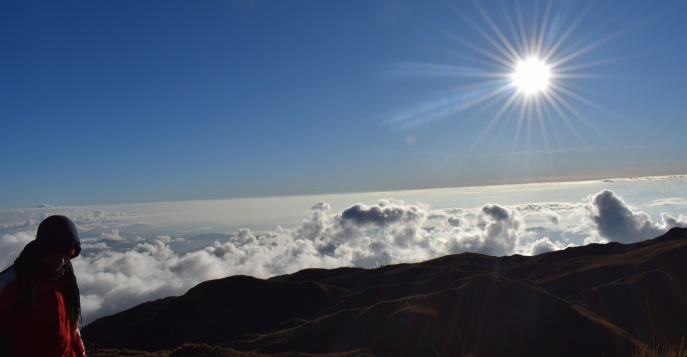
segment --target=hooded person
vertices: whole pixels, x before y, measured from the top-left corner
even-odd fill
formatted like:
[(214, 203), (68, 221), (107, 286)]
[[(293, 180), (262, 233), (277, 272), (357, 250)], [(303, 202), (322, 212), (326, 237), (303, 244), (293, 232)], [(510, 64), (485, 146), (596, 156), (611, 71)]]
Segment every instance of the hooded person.
[(0, 356), (23, 356), (64, 357), (85, 356), (85, 350), (78, 327), (81, 317), (81, 311), (79, 291), (71, 260), (80, 254), (81, 248), (77, 230), (73, 222), (65, 216), (56, 215), (45, 218), (37, 228), (36, 239), (27, 244), (11, 266), (0, 273)]

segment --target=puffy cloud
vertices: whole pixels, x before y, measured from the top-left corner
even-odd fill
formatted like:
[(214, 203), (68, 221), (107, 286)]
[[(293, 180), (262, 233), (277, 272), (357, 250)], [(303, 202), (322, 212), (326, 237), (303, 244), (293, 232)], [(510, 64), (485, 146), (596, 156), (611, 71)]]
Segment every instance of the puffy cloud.
[(0, 271), (11, 265), (27, 243), (35, 238), (35, 235), (30, 232), (20, 232), (15, 234), (8, 234), (0, 236)]
[(363, 204), (357, 204), (343, 211), (340, 216), (343, 222), (351, 222), (357, 225), (362, 225), (371, 224), (379, 226), (386, 226), (398, 223), (413, 222), (421, 221), (426, 218), (426, 214), (423, 210), (416, 206), (405, 207), (393, 204), (386, 200), (381, 200), (379, 205), (371, 206), (367, 206)]
[(0, 229), (7, 233), (15, 233), (18, 231), (25, 230), (37, 227), (41, 220), (33, 218), (27, 218), (20, 220), (15, 221), (10, 218), (10, 219), (0, 225)]
[(298, 230), (297, 235), (305, 239), (316, 240), (321, 236), (329, 224), (328, 212), (331, 210), (331, 206), (325, 202), (319, 201), (311, 208), (309, 219), (304, 220)]
[(169, 271), (167, 267), (167, 261), (147, 251), (141, 252), (133, 249), (125, 252), (118, 252), (108, 250), (94, 256), (83, 256), (73, 260), (82, 297), (82, 306), (84, 322), (88, 323), (98, 317), (114, 313), (143, 302), (171, 295), (179, 295), (194, 284), (185, 282), (181, 277)]
[(687, 216), (681, 214), (675, 217), (668, 213), (664, 212), (662, 214), (661, 212), (662, 224), (659, 226), (662, 231), (666, 231), (671, 228), (676, 227), (687, 227)]
[(229, 240), (237, 246), (253, 245), (257, 243), (257, 239), (250, 230), (246, 229), (240, 229), (238, 233)]
[(104, 232), (100, 233), (100, 238), (101, 240), (110, 241), (123, 241), (126, 239), (122, 237), (121, 237), (119, 233), (119, 229), (114, 228), (116, 229), (113, 229), (109, 232)]
[(458, 227), (465, 226), (466, 222), (464, 221), (466, 220), (461, 217), (452, 217), (454, 216), (447, 218), (447, 221), (451, 227)]
[(89, 243), (81, 244), (81, 248), (84, 250), (89, 249), (101, 250), (111, 248), (106, 244), (108, 243), (100, 242), (98, 243)]
[(600, 235), (605, 238), (611, 241), (624, 242), (634, 242), (639, 240), (652, 238), (663, 233), (663, 229), (652, 223), (649, 215), (640, 211), (634, 212), (627, 206), (623, 199), (610, 190), (604, 190), (590, 197), (590, 203), (588, 206), (589, 213), (591, 218), (596, 225)]
[(235, 237), (241, 237), (225, 243), (217, 242), (203, 249), (180, 255), (173, 252), (169, 245), (160, 240), (139, 244), (127, 251), (105, 251), (95, 255), (76, 258), (74, 262), (84, 303), (83, 308), (85, 322), (89, 322), (98, 317), (116, 312), (143, 302), (169, 295), (179, 295), (202, 281), (238, 274), (245, 274), (265, 278), (270, 276), (293, 272), (306, 268), (315, 267), (331, 268), (350, 265), (348, 262), (331, 257), (324, 257), (319, 254), (311, 241), (293, 239), (289, 241), (284, 240), (286, 231), (273, 232), (263, 237), (257, 238), (247, 229)]
[[(290, 273), (307, 268), (331, 268), (345, 266), (375, 267), (379, 265), (421, 261), (453, 253), (474, 252), (493, 255), (526, 254), (535, 255), (577, 244), (611, 240), (632, 241), (657, 236), (671, 226), (687, 226), (687, 215), (661, 214), (661, 223), (653, 223), (649, 214), (634, 210), (612, 191), (602, 191), (579, 202), (559, 202), (524, 204), (509, 206), (495, 204), (473, 207), (440, 209), (393, 199), (383, 199), (372, 205), (359, 203), (332, 212), (332, 206), (324, 201), (316, 202), (298, 225), (261, 231), (242, 228), (228, 232), (209, 231), (203, 235), (180, 237), (185, 234), (174, 226), (163, 233), (156, 233), (149, 236), (131, 229), (140, 217), (130, 214), (108, 213), (104, 210), (77, 213), (75, 220), (82, 236), (84, 253), (74, 261), (80, 286), (85, 320), (89, 322), (98, 317), (117, 312), (143, 302), (171, 295), (179, 295), (202, 281), (238, 274), (245, 274), (263, 278)], [(27, 216), (10, 212), (1, 220), (13, 233), (0, 234), (0, 268), (11, 264), (26, 243), (34, 238), (40, 218), (60, 208), (35, 209)]]
[(156, 240), (152, 243), (145, 243), (139, 244), (134, 247), (134, 251), (150, 255), (160, 260), (164, 260), (172, 258), (174, 255), (174, 253), (169, 246), (165, 243), (159, 240)]
[(316, 241), (316, 246), (321, 253), (350, 261), (353, 265), (367, 267), (403, 261), (415, 261), (428, 258), (430, 250), (427, 232), (422, 229), (428, 215), (425, 209), (418, 205), (412, 205), (396, 200), (380, 200), (377, 205), (370, 206), (358, 204), (343, 210), (342, 213), (332, 218), (332, 224), (324, 230), (320, 237)]
[(521, 228), (522, 224), (522, 220), (514, 211), (510, 211), (503, 207), (494, 204), (484, 206), (481, 213), (478, 217), (478, 226), (483, 228), (483, 233), (482, 237), (483, 245), (480, 252), (492, 255), (503, 255), (512, 254), (518, 242), (519, 236), (523, 234)]
[[(465, 229), (460, 229), (451, 225), (452, 229), (449, 233), (446, 242), (446, 250), (451, 253), (457, 253), (467, 251), (499, 256), (513, 254), (519, 242), (520, 238), (525, 234), (523, 221), (519, 214), (514, 210), (509, 210), (499, 205), (494, 204), (490, 204), (482, 207), (477, 216), (476, 221), (472, 227), (465, 227)], [(460, 227), (466, 226), (462, 223)]]
[(559, 243), (557, 244), (552, 242), (548, 237), (545, 237), (535, 241), (530, 247), (529, 254), (533, 256), (561, 249), (563, 246)]
[(552, 229), (560, 229), (564, 227), (559, 226), (567, 221), (564, 217), (577, 214), (581, 206), (579, 203), (569, 203), (551, 202), (549, 203), (523, 204), (515, 206), (516, 211), (517, 211), (524, 215), (526, 221), (533, 219), (540, 221)]
[(555, 225), (556, 225), (560, 222), (561, 218), (561, 216), (557, 213), (552, 211), (548, 211), (544, 213), (549, 222)]

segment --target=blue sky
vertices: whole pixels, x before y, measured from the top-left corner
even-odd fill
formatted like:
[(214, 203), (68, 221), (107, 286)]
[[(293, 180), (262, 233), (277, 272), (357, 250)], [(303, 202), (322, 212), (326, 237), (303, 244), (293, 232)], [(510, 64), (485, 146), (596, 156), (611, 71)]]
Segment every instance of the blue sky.
[[(517, 2), (423, 1), (117, 1), (16, 1), (0, 4), (0, 115), (2, 119), (0, 208), (30, 207), (38, 204), (81, 205), (392, 190), (684, 173), (687, 162), (682, 134), (687, 128), (684, 60), (687, 56), (687, 5), (682, 1)], [(552, 59), (565, 59), (566, 75), (551, 79), (560, 87), (559, 111), (544, 104), (542, 116), (534, 111), (519, 115), (522, 100), (504, 77), (513, 70), (486, 55), (485, 51), (504, 58), (490, 38), (503, 45), (496, 29), (517, 48), (520, 21), (528, 34), (545, 27), (544, 49), (563, 38)], [(513, 95), (514, 105), (497, 115)]]

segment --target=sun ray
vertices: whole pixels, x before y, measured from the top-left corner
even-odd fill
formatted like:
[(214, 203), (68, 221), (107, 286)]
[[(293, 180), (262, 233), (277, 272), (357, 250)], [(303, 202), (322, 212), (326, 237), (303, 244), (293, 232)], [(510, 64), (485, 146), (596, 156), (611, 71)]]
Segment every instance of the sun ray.
[(521, 147), (511, 152), (517, 152), (519, 151), (524, 152), (528, 152), (531, 148), (531, 129), (532, 125), (531, 114), (531, 105), (532, 101), (526, 101), (522, 107), (525, 109), (521, 111), (520, 115), (522, 116), (525, 127), (524, 134), (524, 139)]
[[(649, 17), (615, 31), (607, 31), (614, 21), (608, 18), (590, 31), (586, 27), (598, 1), (577, 7), (572, 3), (557, 2), (553, 0), (533, 1), (529, 7), (523, 7), (519, 0), (510, 3), (500, 0), (498, 14), (489, 13), (490, 6), (476, 0), (468, 2), (473, 12), (467, 12), (456, 3), (451, 3), (451, 10), (461, 21), (462, 26), (472, 33), (472, 37), (442, 28), (435, 23), (423, 23), (425, 27), (457, 47), (439, 48), (468, 65), (449, 65), (433, 63), (403, 63), (392, 73), (402, 75), (464, 79), (456, 91), (393, 118), (388, 124), (405, 129), (441, 118), (452, 118), (457, 124), (451, 129), (468, 128), (470, 133), (479, 125), (477, 135), (471, 135), (466, 148), (441, 160), (447, 164), (465, 159), (481, 145), (487, 150), (507, 150), (510, 143), (510, 153), (538, 151), (546, 154), (551, 167), (555, 167), (552, 152), (578, 141), (586, 150), (591, 151), (590, 138), (580, 133), (583, 129), (609, 143), (608, 137), (586, 115), (590, 109), (607, 115), (610, 111), (596, 102), (586, 93), (575, 89), (575, 85), (591, 79), (609, 78), (614, 74), (590, 73), (591, 69), (626, 60), (632, 56), (619, 56), (612, 58), (594, 58), (588, 54), (654, 18)], [(448, 130), (443, 134), (456, 133), (464, 135), (461, 131)], [(510, 140), (503, 140), (504, 135), (512, 135)], [(563, 132), (571, 134), (566, 137)]]
[(400, 75), (450, 78), (450, 77), (473, 78), (508, 78), (503, 72), (483, 72), (476, 68), (463, 67), (441, 64), (405, 62), (395, 66), (388, 73), (392, 75)]
[[(483, 105), (478, 107), (478, 109), (469, 116), (460, 122), (460, 125), (454, 127), (453, 131), (459, 131), (460, 127), (481, 119), (483, 114), (494, 108), (506, 98), (510, 98), (514, 97), (514, 92), (509, 91), (507, 87), (503, 87), (498, 91), (498, 95), (491, 98)], [(478, 140), (474, 140), (468, 149), (458, 156), (458, 160), (464, 160), (472, 151)], [(456, 156), (446, 156), (443, 161), (446, 164), (450, 163)], [(514, 100), (518, 98), (513, 98)]]
[[(597, 135), (602, 138), (608, 142), (612, 142), (609, 138), (595, 126), (583, 115), (575, 108), (571, 105), (555, 91), (551, 92), (553, 98), (555, 98), (559, 104), (560, 104), (571, 113), (582, 123), (585, 125)], [(557, 88), (558, 91), (562, 88)]]
[(527, 54), (529, 56), (539, 56), (536, 45), (537, 33), (536, 19), (538, 18), (538, 3), (536, 0), (533, 5), (532, 25), (530, 25), (530, 33), (528, 38), (532, 52)]
[(554, 44), (547, 52), (543, 54), (542, 59), (547, 62), (550, 61), (551, 58), (565, 42), (568, 38), (574, 32), (581, 22), (592, 9), (597, 1), (593, 1), (585, 10), (583, 10), (577, 18), (558, 39)]
[[(512, 34), (517, 34), (516, 30), (515, 25), (512, 20), (508, 10), (504, 2), (502, 0), (501, 2), (501, 7), (507, 22), (509, 29)], [(522, 49), (524, 46), (519, 36), (515, 35), (513, 37), (518, 55), (519, 59), (523, 57), (523, 54), (517, 49)]]
[(603, 45), (620, 36), (656, 18), (660, 14), (655, 14), (636, 23), (626, 27), (589, 45), (551, 63), (555, 67), (567, 62)]
[(541, 54), (543, 47), (544, 40), (544, 36), (548, 27), (548, 23), (552, 6), (551, 1), (547, 1), (547, 5), (545, 11), (544, 17), (542, 21), (541, 27), (539, 31), (539, 36), (537, 40), (537, 44), (536, 48), (535, 53), (540, 54)]
[(523, 57), (527, 57), (531, 53), (530, 48), (530, 42), (528, 41), (521, 9), (518, 1), (515, 2), (516, 12), (520, 33), (521, 41), (523, 45)]
[(619, 114), (609, 110), (605, 107), (587, 98), (583, 97), (564, 87), (560, 86), (557, 89), (566, 95), (575, 99), (592, 107), (596, 109), (604, 112), (608, 114), (619, 118), (626, 119), (625, 117)]
[(535, 98), (537, 114), (538, 121), (544, 149), (547, 155), (550, 164), (553, 162), (553, 157), (551, 152), (551, 148), (549, 138), (549, 131), (546, 126), (551, 122), (547, 121), (545, 116), (544, 109), (544, 96), (539, 96)]
[(472, 151), (475, 145), (481, 141), (484, 137), (491, 129), (501, 118), (505, 113), (519, 97), (517, 93), (512, 93), (510, 98), (505, 102), (499, 110), (492, 118), (489, 122), (484, 129), (476, 139), (471, 146), (469, 151)]
[[(573, 125), (571, 119), (566, 112), (561, 109), (557, 99), (552, 98), (549, 102), (555, 109), (558, 113), (560, 117), (566, 125), (569, 131), (573, 133), (576, 138), (581, 144), (581, 148), (597, 161), (598, 159), (592, 146), (588, 141), (585, 136), (580, 133), (577, 126)], [(599, 135), (607, 142), (612, 142), (603, 134), (596, 133)], [(592, 129), (596, 131), (596, 128)]]
[(613, 58), (604, 59), (595, 61), (582, 63), (578, 64), (561, 67), (562, 66), (556, 67), (556, 71), (557, 75), (561, 75), (569, 72), (578, 71), (582, 69), (591, 68), (624, 61), (629, 59), (634, 58), (641, 56), (642, 55), (632, 55), (630, 56), (625, 56)]
[(494, 81), (488, 86), (482, 83), (470, 87), (484, 87), (483, 94), (477, 93), (474, 97), (464, 101), (458, 101), (455, 96), (446, 96), (442, 99), (440, 99), (388, 120), (386, 124), (393, 125), (398, 125), (402, 128), (407, 128), (412, 126), (439, 118), (474, 107), (499, 95), (508, 89), (503, 86), (496, 86), (496, 90), (493, 89), (494, 85), (500, 84), (500, 81)]
[[(479, 26), (470, 18), (462, 12), (457, 12), (463, 19), (485, 39), (497, 49), (503, 55), (507, 58), (512, 58), (512, 53), (510, 53), (508, 48), (507, 48), (509, 44), (506, 44), (505, 47), (497, 41), (490, 35)], [(477, 6), (479, 10), (479, 5), (477, 5)]]
[(462, 44), (469, 48), (470, 48), (503, 65), (508, 66), (512, 65), (512, 63), (493, 53), (484, 49), (481, 47), (473, 44), (455, 35), (443, 30), (437, 28), (433, 26), (431, 26), (434, 30), (452, 40)]
[(520, 137), (522, 130), (523, 123), (525, 122), (526, 114), (527, 103), (525, 103), (520, 105), (519, 112), (517, 119), (517, 123), (515, 132), (513, 137), (513, 141), (511, 149), (511, 152), (515, 152), (517, 148), (517, 146), (520, 140)]
[(536, 117), (539, 123), (540, 128), (543, 142), (545, 149), (549, 150), (549, 142), (547, 133), (546, 128), (546, 122), (543, 111), (542, 104), (542, 96), (537, 96), (534, 101), (534, 107), (537, 113)]
[(473, 0), (473, 3), (477, 9), (478, 9), (482, 16), (496, 34), (503, 44), (508, 50), (510, 54), (510, 58), (515, 62), (523, 59), (520, 54), (506, 37), (498, 26), (483, 8), (479, 4), (476, 0)]
[(563, 121), (568, 128), (573, 134), (579, 142), (581, 142), (584, 147), (590, 150), (591, 146), (587, 141), (584, 136), (581, 135), (576, 126), (572, 124), (572, 121), (567, 114), (560, 106), (557, 99), (552, 95), (554, 94), (550, 93), (546, 95), (549, 96), (546, 103), (549, 103)]

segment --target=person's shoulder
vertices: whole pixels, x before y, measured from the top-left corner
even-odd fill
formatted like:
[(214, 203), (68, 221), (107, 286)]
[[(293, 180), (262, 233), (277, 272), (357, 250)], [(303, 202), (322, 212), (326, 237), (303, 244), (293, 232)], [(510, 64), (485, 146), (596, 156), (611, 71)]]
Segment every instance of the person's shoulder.
[(0, 295), (4, 291), (6, 287), (16, 280), (16, 272), (14, 266), (10, 266), (10, 267), (1, 272), (0, 273)]

